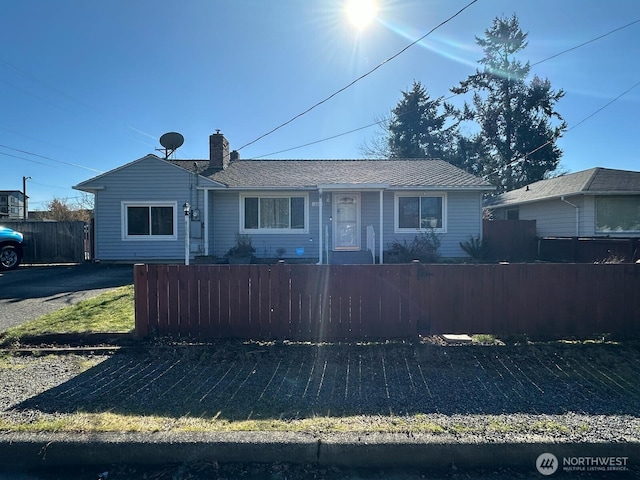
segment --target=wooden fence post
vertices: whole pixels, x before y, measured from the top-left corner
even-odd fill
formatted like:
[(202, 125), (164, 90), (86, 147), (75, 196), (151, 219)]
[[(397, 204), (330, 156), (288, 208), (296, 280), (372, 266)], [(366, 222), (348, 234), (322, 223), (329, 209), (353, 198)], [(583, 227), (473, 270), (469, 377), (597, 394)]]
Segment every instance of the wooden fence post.
[(147, 266), (143, 264), (134, 264), (134, 296), (135, 324), (134, 333), (136, 338), (143, 338), (148, 336), (149, 330), (148, 290), (148, 277)]

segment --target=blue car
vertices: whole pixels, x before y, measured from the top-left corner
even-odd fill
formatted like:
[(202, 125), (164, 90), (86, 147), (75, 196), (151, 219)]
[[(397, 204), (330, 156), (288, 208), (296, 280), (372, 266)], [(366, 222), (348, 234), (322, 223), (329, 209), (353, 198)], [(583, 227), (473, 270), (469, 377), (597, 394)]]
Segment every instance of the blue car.
[(0, 270), (10, 270), (18, 267), (23, 257), (23, 250), (22, 246), (23, 242), (23, 235), (20, 233), (7, 227), (0, 226)]

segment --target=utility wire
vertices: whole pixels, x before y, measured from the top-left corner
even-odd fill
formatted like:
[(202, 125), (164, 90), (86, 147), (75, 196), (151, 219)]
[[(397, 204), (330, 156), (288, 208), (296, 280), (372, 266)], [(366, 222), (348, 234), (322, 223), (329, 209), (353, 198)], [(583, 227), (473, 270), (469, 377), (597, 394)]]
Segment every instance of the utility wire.
[[(62, 90), (50, 84), (46, 83), (35, 76), (27, 72), (22, 70), (10, 63), (0, 58), (0, 64), (42, 87), (47, 88), (62, 97), (80, 106), (96, 113), (100, 115), (115, 126), (119, 128), (122, 126), (112, 119), (105, 113), (90, 105), (85, 103), (78, 99), (68, 94)], [(0, 79), (0, 80), (14, 88), (41, 101), (44, 101), (37, 96), (27, 91), (4, 80)], [(155, 139), (156, 137), (126, 124), (126, 128), (139, 134)], [(136, 139), (141, 144), (153, 147), (154, 146)], [(54, 106), (58, 106), (48, 100), (46, 101)]]
[[(40, 158), (63, 164), (83, 169), (97, 173), (104, 173), (103, 171), (95, 169), (81, 165), (63, 161), (52, 158), (34, 153), (28, 151), (15, 148), (0, 144), (0, 147)], [(27, 159), (23, 157), (19, 157), (12, 155), (0, 152), (0, 154), (17, 158), (19, 158), (36, 163), (43, 163), (33, 160)]]
[[(587, 116), (570, 128), (566, 129), (566, 133), (576, 128), (590, 119), (634, 89), (640, 85), (640, 81), (615, 97), (604, 105)], [(501, 170), (512, 167), (525, 160), (529, 156), (552, 143), (552, 141), (550, 140), (528, 152), (522, 157), (512, 161), (507, 164), (484, 175), (483, 178), (486, 179), (490, 176), (500, 172)]]
[(629, 88), (595, 111), (589, 115), (567, 130), (567, 132), (574, 129), (594, 116), (628, 93), (632, 90), (640, 85), (640, 81)]
[(380, 121), (364, 126), (358, 128), (316, 141), (310, 142), (306, 144), (286, 149), (255, 157), (251, 157), (256, 159), (278, 154), (305, 147), (320, 143), (353, 133), (362, 130), (381, 124), (389, 120), (385, 119)]
[(296, 115), (289, 120), (281, 124), (264, 134), (238, 148), (238, 151), (248, 146), (253, 144), (296, 120), (321, 105), (325, 103), (340, 93), (344, 91), (371, 74), (387, 63), (399, 56), (411, 47), (418, 43), (435, 31), (456, 17), (479, 0), (473, 0), (457, 12), (442, 22), (418, 39), (408, 45), (398, 52), (382, 62), (372, 69), (354, 80), (348, 84), (304, 111)]
[(531, 64), (531, 67), (542, 63), (571, 51), (575, 50), (581, 47), (601, 39), (616, 32), (626, 28), (640, 22), (640, 18), (636, 20), (602, 35), (595, 38), (573, 47), (558, 53), (535, 63)]
[[(352, 133), (388, 122), (391, 118), (387, 117), (377, 122), (318, 140), (294, 147), (258, 156), (252, 158), (262, 158), (290, 151), (302, 148), (338, 138)], [(610, 31), (604, 34), (553, 55), (530, 65), (535, 66), (591, 43), (606, 37), (614, 33), (629, 27), (640, 22), (640, 18), (634, 21)], [(605, 108), (611, 103), (616, 100), (629, 91), (623, 93), (618, 97), (608, 104), (604, 106), (574, 126), (565, 131), (568, 132)], [(446, 101), (461, 94), (452, 94), (442, 100)], [(547, 144), (544, 144), (526, 155), (530, 155)], [(636, 83), (630, 90), (637, 86)], [(411, 113), (407, 111), (405, 114)], [(401, 113), (399, 116), (405, 115)]]

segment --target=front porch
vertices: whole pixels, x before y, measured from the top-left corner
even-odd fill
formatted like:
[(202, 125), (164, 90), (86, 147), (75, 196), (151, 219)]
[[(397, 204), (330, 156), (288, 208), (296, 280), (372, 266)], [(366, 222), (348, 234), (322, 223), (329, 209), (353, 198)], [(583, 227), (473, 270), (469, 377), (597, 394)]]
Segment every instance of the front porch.
[(328, 264), (333, 265), (341, 265), (364, 264), (375, 264), (374, 257), (371, 251), (363, 250), (359, 251), (330, 251), (328, 254)]

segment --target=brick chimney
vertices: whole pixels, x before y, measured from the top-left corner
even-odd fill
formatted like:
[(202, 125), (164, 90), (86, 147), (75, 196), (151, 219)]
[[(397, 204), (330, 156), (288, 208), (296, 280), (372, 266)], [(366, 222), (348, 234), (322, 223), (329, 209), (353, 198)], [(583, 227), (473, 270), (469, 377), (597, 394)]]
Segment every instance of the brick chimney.
[(229, 142), (219, 130), (216, 130), (216, 132), (210, 136), (210, 166), (215, 169), (222, 170), (227, 168), (230, 162)]

